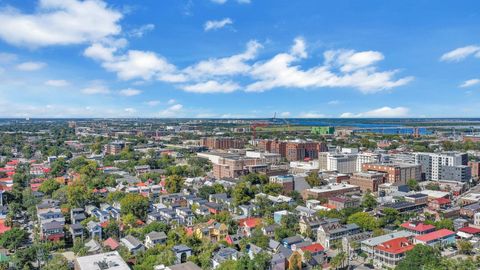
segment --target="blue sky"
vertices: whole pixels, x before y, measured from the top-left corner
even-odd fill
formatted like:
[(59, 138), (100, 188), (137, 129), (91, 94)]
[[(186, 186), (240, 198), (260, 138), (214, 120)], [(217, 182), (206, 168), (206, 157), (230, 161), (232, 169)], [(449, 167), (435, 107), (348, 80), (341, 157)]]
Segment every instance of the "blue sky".
[(85, 0), (0, 1), (0, 117), (271, 117), (276, 112), (278, 117), (480, 117), (480, 35), (480, 2), (471, 0), (458, 2), (410, 0), (343, 1), (239, 0)]

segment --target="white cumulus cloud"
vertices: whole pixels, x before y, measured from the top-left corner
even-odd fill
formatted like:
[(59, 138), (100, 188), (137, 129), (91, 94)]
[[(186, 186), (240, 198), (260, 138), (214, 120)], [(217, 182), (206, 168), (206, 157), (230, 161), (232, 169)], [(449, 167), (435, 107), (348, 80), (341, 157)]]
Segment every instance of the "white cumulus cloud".
[(178, 117), (183, 108), (183, 105), (179, 104), (175, 104), (159, 112), (159, 117), (171, 118)]
[(69, 82), (65, 80), (47, 80), (45, 83), (45, 85), (55, 87), (65, 87), (69, 85)]
[[(246, 91), (259, 92), (281, 87), (288, 88), (310, 88), (333, 87), (349, 87), (356, 88), (365, 93), (371, 93), (404, 85), (413, 80), (413, 77), (405, 77), (398, 79), (393, 78), (399, 72), (395, 70), (385, 71), (378, 71), (372, 65), (384, 58), (379, 52), (366, 51), (368, 52), (356, 52), (352, 50), (347, 50), (329, 51), (325, 52), (325, 65), (320, 65), (304, 70), (297, 64), (301, 59), (301, 55), (293, 52), (298, 51), (298, 40), (293, 46), (290, 53), (279, 53), (269, 60), (255, 63), (250, 74), (257, 81), (247, 86)], [(337, 73), (331, 67), (340, 67), (341, 72)]]
[(408, 108), (404, 107), (396, 107), (394, 108), (386, 106), (384, 107), (365, 112), (357, 113), (355, 113), (347, 112), (340, 115), (341, 118), (377, 118), (375, 117), (382, 118), (387, 118), (404, 117), (408, 116), (409, 110)]
[(204, 25), (204, 30), (207, 31), (215, 30), (223, 28), (228, 25), (234, 24), (233, 23), (233, 21), (229, 18), (225, 18), (221, 20), (211, 20), (207, 21)]
[(16, 66), (16, 69), (23, 71), (34, 71), (39, 70), (45, 67), (46, 65), (46, 63), (40, 62), (23, 62), (25, 63), (21, 63)]
[(463, 82), (460, 86), (460, 87), (465, 88), (470, 87), (476, 85), (480, 83), (480, 79), (469, 79), (471, 80), (467, 80)]
[(128, 89), (123, 89), (119, 91), (119, 93), (120, 95), (129, 97), (130, 96), (134, 96), (138, 95), (142, 93), (142, 91), (137, 89), (127, 88)]
[(480, 46), (472, 45), (468, 45), (470, 46), (467, 46), (455, 49), (444, 54), (440, 57), (441, 62), (442, 61), (449, 62), (457, 62), (463, 60), (469, 56), (475, 54), (476, 58), (480, 56), (479, 51), (480, 53)]
[(24, 13), (11, 7), (1, 9), (0, 14), (0, 38), (8, 43), (19, 46), (38, 47), (54, 45), (65, 45), (87, 43), (121, 33), (121, 28), (118, 23), (122, 16), (120, 12), (108, 7), (104, 1), (100, 0), (87, 0), (83, 1), (71, 0), (39, 0), (38, 4), (33, 13)]
[(111, 92), (108, 87), (107, 87), (103, 85), (92, 85), (81, 90), (81, 92), (87, 95), (104, 94), (108, 94)]
[(326, 116), (327, 115), (315, 112), (303, 112), (298, 115), (299, 118), (325, 118)]
[(247, 62), (247, 61), (255, 59), (258, 53), (259, 49), (261, 49), (262, 45), (256, 41), (251, 41), (247, 43), (247, 49), (242, 53), (233, 55), (228, 57), (220, 58), (213, 58), (206, 60), (201, 61), (191, 66), (187, 67), (184, 71), (189, 77), (198, 78), (210, 77), (215, 76), (229, 76), (248, 73), (251, 69), (251, 67)]
[(182, 86), (182, 89), (188, 92), (199, 93), (230, 93), (239, 89), (240, 89), (240, 87), (237, 83), (230, 81), (224, 82), (220, 82), (212, 80), (209, 81), (195, 84)]
[(160, 101), (156, 100), (150, 100), (152, 101), (147, 101), (146, 104), (153, 107), (154, 106), (156, 106), (160, 104)]

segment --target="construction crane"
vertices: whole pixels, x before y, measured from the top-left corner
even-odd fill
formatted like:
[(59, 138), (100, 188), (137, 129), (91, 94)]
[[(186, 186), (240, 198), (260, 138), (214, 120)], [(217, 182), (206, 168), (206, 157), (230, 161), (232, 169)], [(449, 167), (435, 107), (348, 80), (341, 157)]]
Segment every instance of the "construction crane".
[(289, 132), (291, 132), (290, 123), (284, 118), (277, 118), (276, 116), (276, 112), (275, 112), (273, 117), (272, 120), (273, 123), (277, 123), (278, 120), (282, 121), (287, 126), (286, 130)]
[(256, 128), (259, 127), (264, 127), (269, 126), (269, 123), (265, 122), (255, 122), (250, 126), (252, 130), (252, 141), (255, 141), (256, 137)]

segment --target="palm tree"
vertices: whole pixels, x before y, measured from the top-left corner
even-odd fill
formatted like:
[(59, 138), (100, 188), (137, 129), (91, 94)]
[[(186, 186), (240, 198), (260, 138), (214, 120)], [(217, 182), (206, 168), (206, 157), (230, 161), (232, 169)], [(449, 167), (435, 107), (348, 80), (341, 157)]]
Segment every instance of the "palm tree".
[(339, 268), (343, 268), (344, 267), (344, 263), (347, 258), (347, 253), (343, 251), (341, 251), (334, 257), (333, 258), (331, 262), (331, 266), (335, 268), (335, 269)]

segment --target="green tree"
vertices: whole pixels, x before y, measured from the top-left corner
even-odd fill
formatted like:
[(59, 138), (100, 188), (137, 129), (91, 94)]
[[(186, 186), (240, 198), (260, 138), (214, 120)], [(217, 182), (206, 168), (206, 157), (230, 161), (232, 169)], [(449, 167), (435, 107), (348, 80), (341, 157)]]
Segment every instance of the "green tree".
[(379, 225), (375, 217), (374, 217), (368, 213), (364, 212), (358, 212), (348, 217), (348, 223), (354, 223), (358, 225), (360, 227), (365, 230), (373, 230), (379, 227)]
[(464, 240), (458, 240), (457, 243), (458, 250), (463, 254), (471, 254), (471, 253), (473, 249), (473, 245), (470, 241)]
[(281, 194), (283, 190), (283, 186), (281, 184), (273, 183), (268, 183), (264, 185), (263, 186), (263, 192), (269, 195), (275, 196)]
[(66, 171), (67, 167), (66, 161), (62, 158), (60, 158), (51, 163), (51, 167), (50, 174), (52, 177), (56, 177), (64, 175)]
[(407, 252), (404, 259), (400, 262), (396, 268), (396, 270), (402, 270), (423, 269), (437, 269), (439, 263), (441, 259), (440, 251), (432, 247), (420, 244), (417, 244), (413, 249)]
[(316, 170), (314, 170), (310, 172), (305, 179), (308, 184), (312, 187), (319, 186), (321, 183), (320, 176), (319, 178), (318, 171)]
[(78, 169), (78, 172), (83, 175), (84, 175), (89, 178), (92, 178), (98, 175), (99, 173), (99, 169), (98, 171), (99, 166), (98, 165), (95, 161), (91, 161), (89, 160), (86, 164)]
[(62, 255), (58, 254), (54, 254), (53, 256), (42, 269), (47, 270), (69, 270), (68, 263), (67, 259)]
[(92, 195), (91, 190), (89, 190), (83, 181), (75, 181), (70, 185), (68, 185), (67, 190), (67, 201), (71, 208), (79, 207), (83, 207), (89, 202), (92, 197)]
[(254, 193), (250, 187), (246, 182), (241, 182), (235, 186), (232, 192), (232, 196), (234, 204), (236, 206), (244, 204), (249, 202), (253, 199), (254, 195)]
[(367, 192), (363, 197), (362, 200), (362, 207), (363, 207), (367, 209), (371, 209), (375, 208), (378, 204), (376, 200), (374, 195), (371, 194), (371, 192)]
[(454, 225), (453, 220), (448, 218), (444, 218), (434, 223), (436, 229), (446, 229), (454, 231)]
[(181, 188), (182, 189), (184, 181), (184, 179), (182, 176), (173, 174), (175, 175), (173, 175), (168, 176), (165, 180), (165, 186), (166, 190), (170, 193), (175, 193), (180, 192)]
[(249, 182), (252, 185), (256, 185), (261, 184), (263, 185), (268, 183), (268, 177), (265, 175), (257, 173), (250, 173), (242, 177), (242, 180)]
[(46, 180), (40, 185), (39, 190), (47, 195), (52, 195), (53, 192), (60, 188), (60, 184), (54, 179), (50, 179)]
[(420, 189), (420, 187), (418, 183), (415, 179), (409, 179), (407, 182), (407, 184), (410, 190), (415, 191), (421, 190)]
[(15, 227), (8, 231), (7, 231), (1, 235), (0, 236), (0, 246), (1, 246), (10, 250), (17, 250), (20, 246), (22, 242), (26, 239), (28, 235), (26, 231), (17, 227)]
[(338, 253), (332, 258), (331, 263), (330, 263), (332, 267), (336, 269), (338, 268), (342, 268), (344, 265), (346, 260), (348, 259), (347, 256), (346, 252), (342, 251), (341, 251)]
[(148, 198), (145, 197), (141, 195), (132, 193), (130, 193), (120, 200), (121, 210), (122, 214), (124, 215), (128, 214), (132, 214), (138, 218), (145, 220), (149, 204)]

